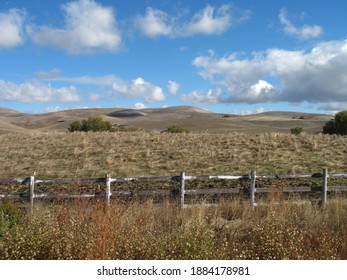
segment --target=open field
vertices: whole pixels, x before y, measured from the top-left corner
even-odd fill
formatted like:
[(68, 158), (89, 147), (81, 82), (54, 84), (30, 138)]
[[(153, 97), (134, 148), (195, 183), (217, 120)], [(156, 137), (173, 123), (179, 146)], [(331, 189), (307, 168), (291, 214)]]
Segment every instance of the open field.
[[(347, 206), (342, 197), (330, 198), (325, 210), (314, 203), (303, 205), (275, 204), (279, 198), (269, 196), (271, 203), (257, 207), (254, 212), (249, 204), (237, 199), (221, 201), (218, 207), (206, 207), (204, 203), (197, 207), (182, 209), (175, 203), (164, 201), (158, 204), (152, 201), (124, 203), (115, 199), (107, 209), (104, 202), (92, 202), (87, 200), (51, 203), (36, 203), (32, 216), (24, 214), (12, 204), (0, 204), (0, 259), (347, 259)], [(26, 177), (36, 172), (37, 178), (79, 178), (102, 177), (107, 173), (115, 177), (166, 175), (176, 175), (183, 170), (188, 175), (237, 175), (248, 174), (252, 170), (257, 170), (257, 174), (292, 174), (320, 172), (324, 165), (331, 172), (347, 172), (347, 137), (316, 134), (292, 135), (288, 133), (207, 133), (169, 134), (156, 131), (142, 131), (106, 133), (31, 132), (29, 133), (7, 133), (0, 136), (0, 178)]]
[(194, 132), (228, 133), (233, 132), (261, 133), (268, 132), (280, 132), (289, 133), (291, 128), (299, 126), (304, 128), (307, 133), (316, 133), (321, 131), (324, 124), (333, 117), (329, 115), (314, 114), (295, 112), (268, 112), (252, 115), (238, 116), (240, 115), (219, 114), (204, 110), (199, 108), (186, 106), (178, 106), (158, 109), (143, 109), (139, 110), (110, 108), (106, 109), (80, 109), (61, 111), (42, 114), (29, 114), (17, 112), (6, 108), (0, 108), (0, 134), (13, 132), (20, 133), (35, 132), (39, 131), (44, 132), (49, 132), (56, 131), (61, 132), (66, 131), (70, 123), (76, 120), (80, 120), (85, 119), (91, 116), (99, 116), (108, 121), (118, 129), (133, 129), (162, 131), (171, 125), (179, 125), (187, 128)]
[(56, 177), (76, 178), (91, 177), (102, 177), (109, 173), (114, 177), (165, 175), (178, 175), (182, 170), (188, 175), (237, 175), (248, 174), (252, 170), (256, 170), (260, 174), (295, 174), (320, 172), (325, 165), (330, 173), (339, 172), (347, 172), (347, 137), (328, 135), (295, 135), (276, 133), (254, 134), (237, 133), (219, 134), (202, 133), (176, 134), (153, 132), (75, 133), (54, 133), (6, 134), (0, 136), (0, 177), (4, 178), (28, 176), (35, 172), (39, 178)]

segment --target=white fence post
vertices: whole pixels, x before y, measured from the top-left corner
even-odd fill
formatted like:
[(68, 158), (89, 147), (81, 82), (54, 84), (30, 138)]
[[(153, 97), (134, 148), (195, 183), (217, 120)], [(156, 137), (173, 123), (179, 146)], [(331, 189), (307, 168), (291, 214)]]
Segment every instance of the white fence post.
[(185, 172), (181, 172), (180, 177), (180, 206), (182, 210), (184, 208), (184, 204), (185, 188)]
[(250, 189), (249, 193), (250, 195), (250, 200), (252, 209), (254, 209), (255, 205), (255, 187), (256, 175), (256, 171), (251, 171), (250, 180), (251, 178)]
[(323, 168), (322, 186), (322, 206), (325, 207), (327, 202), (327, 189), (328, 173), (327, 168)]
[(29, 186), (29, 205), (30, 203), (29, 209), (30, 207), (30, 212), (33, 212), (34, 206), (34, 201), (35, 193), (34, 195), (35, 181), (35, 177), (33, 174), (31, 177), (30, 175)]
[(110, 175), (107, 174), (105, 178), (106, 183), (105, 188), (106, 186), (105, 194), (106, 204), (109, 205), (110, 203), (110, 199), (111, 193), (110, 189), (111, 183), (111, 179)]

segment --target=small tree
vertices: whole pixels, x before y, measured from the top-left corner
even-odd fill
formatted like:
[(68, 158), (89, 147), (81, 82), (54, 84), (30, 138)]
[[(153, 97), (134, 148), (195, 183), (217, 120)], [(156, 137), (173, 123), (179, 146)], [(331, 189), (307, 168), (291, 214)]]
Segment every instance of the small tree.
[(188, 133), (189, 131), (189, 129), (182, 127), (181, 127), (177, 125), (170, 125), (172, 126), (168, 127), (167, 132), (172, 133)]
[(70, 122), (69, 129), (68, 127), (69, 132), (81, 131), (82, 124), (80, 123), (82, 122), (75, 120), (77, 121), (75, 121), (71, 123)]
[(73, 121), (75, 122), (71, 123), (68, 129), (70, 132), (79, 131), (87, 132), (90, 131), (96, 132), (109, 131), (113, 132), (115, 130), (112, 126), (108, 121), (104, 121), (101, 117), (90, 117), (86, 120), (78, 121)]
[(347, 135), (347, 111), (341, 111), (335, 115), (335, 118), (329, 121), (324, 125), (323, 129), (323, 133), (328, 134), (334, 134), (343, 135)]
[(296, 128), (291, 128), (291, 134), (298, 135), (299, 135), (304, 132), (304, 131), (303, 127), (294, 127)]

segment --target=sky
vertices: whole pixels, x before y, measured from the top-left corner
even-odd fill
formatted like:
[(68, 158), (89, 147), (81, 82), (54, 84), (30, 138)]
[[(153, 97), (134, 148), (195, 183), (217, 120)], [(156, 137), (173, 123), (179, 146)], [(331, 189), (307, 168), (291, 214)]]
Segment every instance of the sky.
[(215, 112), (234, 114), (249, 114), (267, 111), (294, 111), (332, 114), (347, 109), (347, 0), (277, 0), (192, 1), (145, 0), (113, 1), (109, 0), (0, 0), (0, 106), (28, 113), (40, 113), (79, 108), (158, 108), (183, 105), (195, 106)]

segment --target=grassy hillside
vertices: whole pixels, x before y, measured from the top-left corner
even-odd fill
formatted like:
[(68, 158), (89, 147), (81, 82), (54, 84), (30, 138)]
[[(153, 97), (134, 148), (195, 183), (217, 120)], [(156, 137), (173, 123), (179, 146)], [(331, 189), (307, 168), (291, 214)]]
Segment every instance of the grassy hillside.
[(178, 106), (174, 107), (136, 110), (132, 109), (101, 108), (79, 109), (54, 112), (42, 114), (27, 114), (18, 112), (4, 108), (0, 108), (0, 134), (12, 132), (34, 132), (38, 131), (45, 132), (62, 132), (66, 131), (70, 123), (76, 120), (80, 120), (85, 119), (91, 116), (99, 116), (108, 121), (116, 127), (129, 128), (136, 128), (144, 130), (153, 130), (160, 131), (164, 130), (171, 125), (178, 125), (183, 126), (194, 132), (228, 133), (233, 132), (261, 133), (268, 132), (278, 132), (289, 133), (292, 127), (300, 126), (304, 128), (307, 133), (316, 133), (322, 130), (323, 125), (332, 118), (328, 115), (291, 112), (268, 112), (259, 114), (243, 116), (220, 114), (207, 111), (199, 108), (187, 106)]
[(324, 165), (331, 172), (347, 172), (347, 138), (333, 135), (303, 135), (297, 136), (279, 133), (249, 134), (240, 133), (214, 134), (205, 133), (173, 134), (154, 132), (123, 132), (105, 133), (43, 133), (21, 134), (8, 134), (0, 136), (0, 177), (27, 176), (35, 171), (39, 177), (79, 177), (104, 176), (107, 172), (113, 176), (170, 175), (184, 171), (188, 174), (243, 174), (255, 170), (260, 174), (273, 173), (304, 173), (319, 172)]

